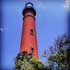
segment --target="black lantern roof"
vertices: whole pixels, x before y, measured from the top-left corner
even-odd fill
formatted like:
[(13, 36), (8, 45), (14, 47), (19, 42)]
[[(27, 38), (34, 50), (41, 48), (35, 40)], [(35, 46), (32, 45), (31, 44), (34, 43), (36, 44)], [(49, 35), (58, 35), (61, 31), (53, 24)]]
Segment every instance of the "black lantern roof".
[(24, 17), (26, 11), (29, 10), (33, 12), (35, 17), (36, 13), (36, 12), (34, 8), (32, 3), (30, 2), (29, 2), (25, 4), (25, 7), (22, 13)]

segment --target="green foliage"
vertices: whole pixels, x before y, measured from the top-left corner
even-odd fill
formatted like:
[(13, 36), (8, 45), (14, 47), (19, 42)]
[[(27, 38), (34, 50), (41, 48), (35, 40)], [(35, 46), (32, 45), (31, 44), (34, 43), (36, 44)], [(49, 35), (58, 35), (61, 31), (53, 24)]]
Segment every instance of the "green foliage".
[[(28, 56), (30, 55), (25, 54), (27, 55), (25, 59), (24, 57), (26, 56), (24, 55), (25, 56), (22, 55), (26, 53), (21, 54), (23, 53), (19, 54), (21, 55), (18, 55), (16, 59), (15, 70), (50, 70), (52, 69), (48, 66), (46, 66), (40, 61), (35, 59), (35, 58), (29, 56), (31, 56), (33, 55)], [(20, 58), (20, 56), (21, 56), (21, 57)], [(18, 58), (19, 58), (19, 59), (18, 60)]]
[[(53, 63), (56, 62), (58, 66), (58, 70), (69, 70), (70, 67), (70, 36), (64, 36), (60, 38), (56, 41), (56, 45), (53, 47), (56, 48), (58, 50), (55, 52), (55, 49), (52, 51), (55, 52), (55, 53), (52, 54), (52, 55), (50, 55), (48, 59), (50, 61), (53, 62)], [(56, 54), (55, 54), (56, 53)]]

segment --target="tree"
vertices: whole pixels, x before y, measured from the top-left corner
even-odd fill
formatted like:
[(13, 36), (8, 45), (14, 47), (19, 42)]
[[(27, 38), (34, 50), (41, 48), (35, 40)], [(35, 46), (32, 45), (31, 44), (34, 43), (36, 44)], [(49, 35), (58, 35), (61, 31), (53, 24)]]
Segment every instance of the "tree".
[(46, 66), (40, 61), (35, 59), (32, 55), (33, 54), (28, 54), (25, 50), (25, 52), (18, 54), (17, 58), (16, 56), (15, 70), (50, 70), (52, 69), (48, 66)]
[(47, 59), (52, 62), (56, 62), (57, 66), (58, 66), (57, 70), (69, 70), (70, 64), (70, 36), (68, 35), (63, 35), (63, 36), (57, 39), (53, 48), (53, 53), (54, 54), (50, 55), (51, 56)]

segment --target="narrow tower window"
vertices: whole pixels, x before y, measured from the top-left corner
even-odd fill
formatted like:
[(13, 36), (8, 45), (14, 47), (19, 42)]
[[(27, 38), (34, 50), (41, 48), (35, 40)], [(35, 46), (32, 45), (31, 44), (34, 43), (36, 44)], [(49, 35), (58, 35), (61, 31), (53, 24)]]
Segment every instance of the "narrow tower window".
[(34, 36), (33, 35), (33, 29), (30, 29), (30, 35)]
[(34, 49), (35, 48), (31, 48), (31, 51), (33, 55)]

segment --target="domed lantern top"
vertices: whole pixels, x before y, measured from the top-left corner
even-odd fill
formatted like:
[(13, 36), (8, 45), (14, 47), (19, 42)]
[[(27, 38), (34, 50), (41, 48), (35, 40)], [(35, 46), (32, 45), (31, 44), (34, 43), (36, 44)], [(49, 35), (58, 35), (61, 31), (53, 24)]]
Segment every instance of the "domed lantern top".
[(30, 2), (29, 2), (25, 4), (25, 7), (29, 7), (29, 8), (33, 7), (33, 4)]

